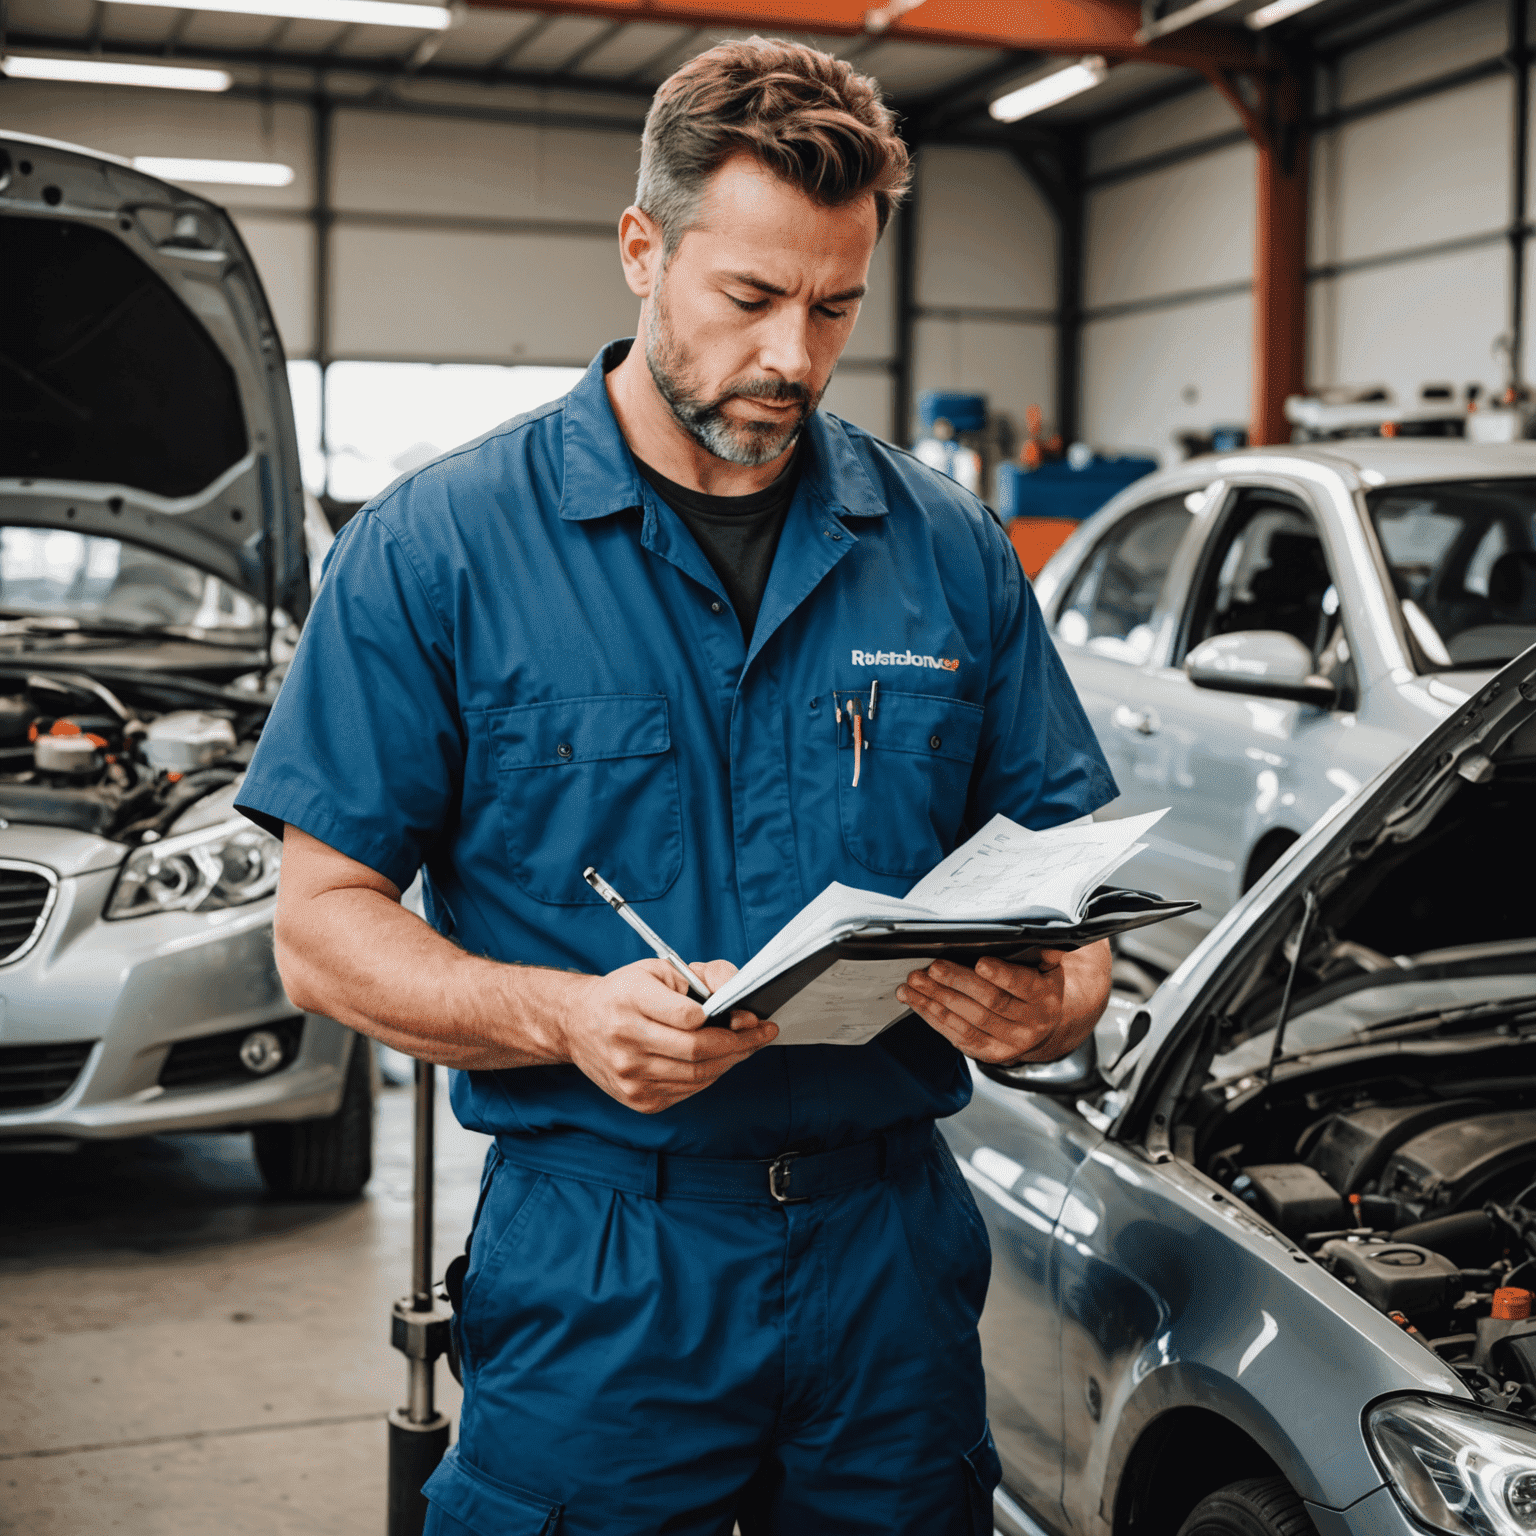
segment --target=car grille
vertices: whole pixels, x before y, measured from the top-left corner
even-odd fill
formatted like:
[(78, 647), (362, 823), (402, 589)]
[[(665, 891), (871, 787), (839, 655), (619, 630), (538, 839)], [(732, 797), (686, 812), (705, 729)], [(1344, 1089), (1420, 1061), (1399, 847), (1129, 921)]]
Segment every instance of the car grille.
[(283, 1048), (282, 1063), (266, 1076), (274, 1076), (288, 1069), (297, 1057), (304, 1021), (301, 1017), (245, 1027), (212, 1035), (177, 1042), (171, 1048), (158, 1076), (159, 1085), (166, 1089), (199, 1088), (252, 1082), (258, 1078), (241, 1063), (239, 1052), (242, 1041), (255, 1029), (270, 1031), (281, 1040)]
[(54, 883), (41, 872), (9, 865), (0, 865), (0, 963), (16, 957), (31, 945), (52, 902)]
[(40, 1107), (64, 1098), (72, 1088), (91, 1053), (93, 1041), (48, 1045), (0, 1047), (0, 1111)]

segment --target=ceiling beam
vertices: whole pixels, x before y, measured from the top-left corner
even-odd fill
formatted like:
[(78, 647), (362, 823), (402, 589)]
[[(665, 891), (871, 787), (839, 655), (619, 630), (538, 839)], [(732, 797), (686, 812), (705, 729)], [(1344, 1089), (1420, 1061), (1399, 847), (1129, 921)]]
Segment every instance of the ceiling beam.
[(1241, 29), (1192, 25), (1165, 41), (1138, 42), (1142, 11), (1135, 0), (1029, 0), (1029, 4), (999, 4), (994, 0), (921, 0), (884, 27), (867, 23), (871, 8), (865, 0), (468, 0), (470, 9), (532, 11), (778, 33), (786, 32), (848, 37), (878, 30), (884, 39), (1027, 51), (1053, 55), (1098, 54), (1114, 60), (1133, 59), (1195, 69), (1211, 63), (1228, 68), (1254, 68), (1260, 60), (1253, 42)]

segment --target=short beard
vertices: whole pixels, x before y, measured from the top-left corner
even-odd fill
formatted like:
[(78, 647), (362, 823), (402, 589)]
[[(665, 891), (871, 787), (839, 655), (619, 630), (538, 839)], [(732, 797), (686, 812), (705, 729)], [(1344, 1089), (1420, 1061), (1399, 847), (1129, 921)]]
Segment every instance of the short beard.
[[(690, 361), (664, 317), (659, 291), (651, 308), (645, 341), (645, 358), (654, 383), (680, 426), (705, 450), (721, 460), (745, 467), (760, 467), (780, 457), (795, 442), (825, 391), (812, 395), (804, 384), (763, 378), (740, 381), (713, 400), (704, 400), (692, 388), (688, 377)], [(751, 421), (740, 423), (731, 421), (722, 409), (731, 398), (756, 398), (779, 402), (798, 402), (800, 408), (789, 423)]]

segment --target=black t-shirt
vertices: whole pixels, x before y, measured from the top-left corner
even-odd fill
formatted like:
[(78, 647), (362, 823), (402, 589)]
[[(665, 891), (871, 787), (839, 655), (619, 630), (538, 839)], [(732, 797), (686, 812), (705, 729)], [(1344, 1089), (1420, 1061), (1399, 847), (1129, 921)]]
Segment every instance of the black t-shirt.
[(699, 492), (671, 481), (637, 458), (635, 464), (641, 475), (685, 523), (724, 586), (740, 622), (745, 637), (750, 641), (784, 522), (798, 482), (802, 452), (798, 443), (789, 464), (780, 476), (764, 489), (742, 496), (717, 496)]

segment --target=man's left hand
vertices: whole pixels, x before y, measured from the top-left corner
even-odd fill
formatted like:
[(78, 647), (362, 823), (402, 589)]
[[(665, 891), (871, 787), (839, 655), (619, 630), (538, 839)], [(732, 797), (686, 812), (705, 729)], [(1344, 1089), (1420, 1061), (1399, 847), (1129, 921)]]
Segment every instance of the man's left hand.
[(982, 958), (973, 969), (938, 959), (924, 971), (914, 971), (895, 995), (968, 1057), (997, 1066), (1053, 1061), (1068, 1055), (1089, 1036), (1105, 1008), (1110, 992), (1111, 952), (1107, 940), (1074, 951), (1044, 950), (1038, 967), (1011, 964), (992, 957)]

